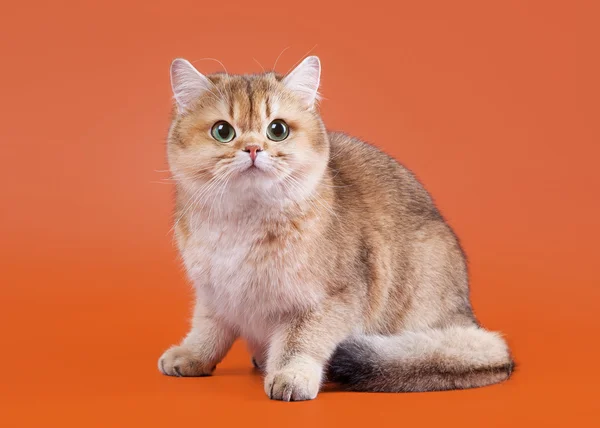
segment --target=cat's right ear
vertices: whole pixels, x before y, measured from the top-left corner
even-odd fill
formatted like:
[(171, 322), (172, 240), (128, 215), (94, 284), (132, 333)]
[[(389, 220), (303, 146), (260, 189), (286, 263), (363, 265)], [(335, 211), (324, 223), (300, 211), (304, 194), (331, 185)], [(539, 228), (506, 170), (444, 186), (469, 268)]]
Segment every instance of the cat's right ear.
[(191, 107), (204, 92), (210, 90), (211, 83), (204, 75), (197, 71), (189, 61), (179, 58), (172, 61), (170, 72), (172, 89), (179, 113), (187, 112)]
[(302, 61), (296, 68), (283, 78), (282, 82), (286, 87), (294, 92), (304, 103), (307, 107), (312, 108), (319, 97), (318, 91), (320, 82), (321, 66), (318, 56), (309, 56)]

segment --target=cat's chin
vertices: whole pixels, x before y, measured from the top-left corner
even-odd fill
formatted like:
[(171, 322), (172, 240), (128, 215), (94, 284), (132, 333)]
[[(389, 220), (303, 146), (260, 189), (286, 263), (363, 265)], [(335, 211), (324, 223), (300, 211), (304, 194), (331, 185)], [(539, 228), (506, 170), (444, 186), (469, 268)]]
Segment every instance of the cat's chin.
[(263, 170), (255, 164), (251, 165), (243, 171), (245, 172), (252, 173), (263, 172)]
[[(235, 180), (238, 186), (245, 188), (247, 185), (249, 189), (264, 188), (269, 188), (277, 178), (273, 173), (273, 172), (259, 166), (252, 165), (238, 172), (237, 176)], [(231, 184), (233, 185), (233, 179)]]
[(258, 179), (266, 179), (273, 176), (273, 172), (257, 164), (254, 164), (249, 166), (241, 172), (240, 176), (250, 177)]

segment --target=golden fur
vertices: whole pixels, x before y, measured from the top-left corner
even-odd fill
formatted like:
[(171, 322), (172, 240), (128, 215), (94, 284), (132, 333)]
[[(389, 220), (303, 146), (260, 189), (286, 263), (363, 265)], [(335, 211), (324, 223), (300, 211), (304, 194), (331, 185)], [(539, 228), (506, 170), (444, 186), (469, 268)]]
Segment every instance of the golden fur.
[[(167, 375), (193, 376), (210, 374), (238, 336), (247, 340), (257, 365), (265, 372), (265, 390), (270, 398), (288, 401), (314, 399), (326, 378), (358, 391), (410, 391), (476, 387), (508, 379), (513, 365), (507, 346), (497, 334), (484, 331), (475, 320), (470, 305), (466, 262), (459, 242), (434, 205), (428, 193), (406, 168), (374, 147), (343, 134), (327, 132), (316, 107), (320, 62), (310, 56), (287, 77), (271, 73), (244, 76), (219, 74), (204, 77), (180, 59), (172, 66), (172, 81), (177, 104), (168, 140), (168, 160), (177, 185), (175, 235), (187, 270), (198, 294), (191, 331), (181, 344), (170, 349), (159, 359), (160, 370)], [(286, 140), (274, 143), (264, 134), (267, 126), (273, 119), (284, 119), (291, 132)], [(220, 143), (211, 136), (212, 125), (224, 119), (235, 128), (236, 136), (230, 143)], [(251, 143), (262, 149), (254, 166), (243, 149)]]

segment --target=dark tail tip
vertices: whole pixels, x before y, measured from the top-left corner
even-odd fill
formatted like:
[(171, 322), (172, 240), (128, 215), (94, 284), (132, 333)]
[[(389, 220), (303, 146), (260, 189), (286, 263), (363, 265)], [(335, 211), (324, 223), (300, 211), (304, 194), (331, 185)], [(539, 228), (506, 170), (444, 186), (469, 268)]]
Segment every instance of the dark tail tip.
[(327, 377), (329, 381), (335, 382), (348, 389), (364, 389), (375, 378), (378, 364), (375, 360), (373, 352), (367, 347), (355, 342), (345, 342), (339, 345), (331, 359), (328, 368)]
[(449, 367), (426, 359), (419, 361), (404, 362), (383, 360), (368, 344), (355, 341), (343, 342), (336, 350), (330, 361), (327, 374), (328, 380), (337, 383), (346, 390), (380, 392), (415, 392), (475, 388), (502, 382), (510, 378), (516, 368), (515, 362), (511, 359), (505, 364), (481, 368)]

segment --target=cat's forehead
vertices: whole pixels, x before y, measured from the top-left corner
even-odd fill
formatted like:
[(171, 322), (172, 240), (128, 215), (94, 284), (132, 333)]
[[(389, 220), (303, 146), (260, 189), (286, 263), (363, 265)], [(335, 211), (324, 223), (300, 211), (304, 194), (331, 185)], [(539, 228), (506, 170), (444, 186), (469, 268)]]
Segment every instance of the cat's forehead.
[(229, 118), (242, 128), (257, 129), (264, 125), (264, 121), (268, 119), (280, 109), (283, 100), (287, 98), (285, 89), (281, 82), (282, 76), (272, 73), (252, 75), (230, 75), (222, 73), (218, 73), (207, 76), (213, 84), (218, 96), (223, 103), (223, 108), (227, 110)]
[(206, 76), (217, 88), (226, 90), (229, 94), (237, 96), (246, 96), (259, 95), (270, 92), (276, 92), (281, 91), (282, 87), (280, 83), (283, 76), (272, 72), (271, 73), (244, 75), (231, 75), (224, 73), (217, 73)]

